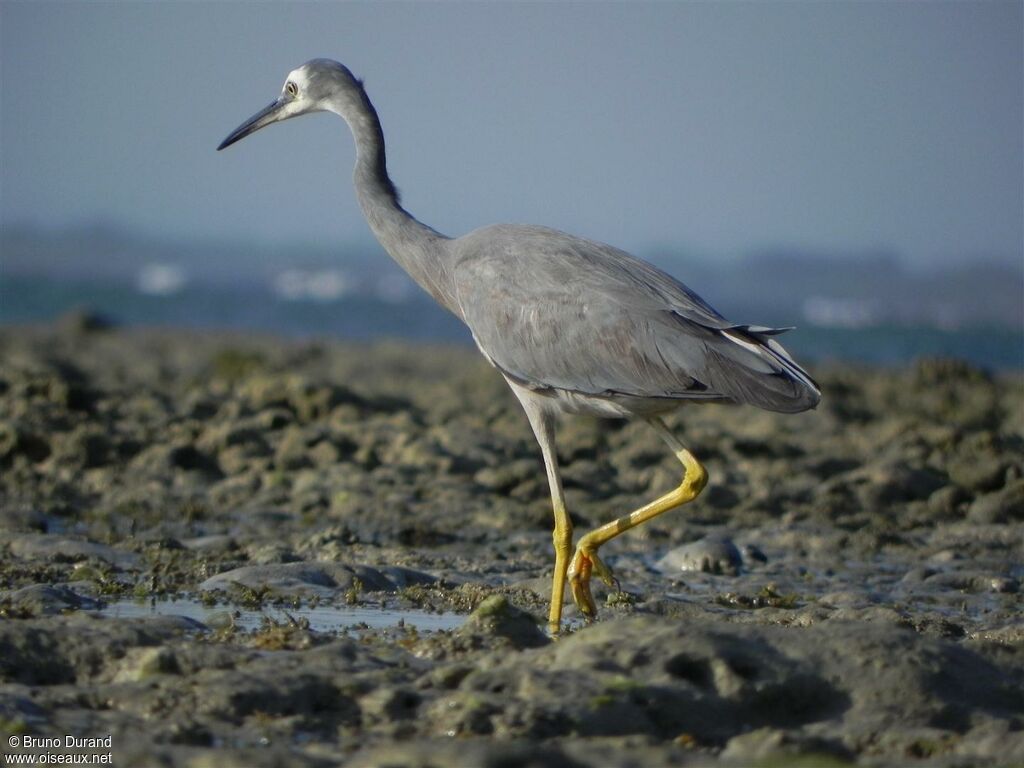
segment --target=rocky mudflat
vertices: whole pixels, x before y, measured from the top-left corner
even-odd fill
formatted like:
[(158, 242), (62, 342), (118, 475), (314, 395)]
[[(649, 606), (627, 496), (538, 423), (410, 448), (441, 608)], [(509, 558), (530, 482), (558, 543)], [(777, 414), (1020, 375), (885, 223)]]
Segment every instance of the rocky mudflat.
[[(597, 584), (600, 619), (586, 627), (568, 604), (569, 631), (554, 642), (543, 631), (552, 562), (550, 509), (543, 465), (525, 418), (497, 373), (469, 349), (112, 329), (82, 317), (50, 328), (0, 328), (0, 729), (5, 752), (111, 753), (115, 766), (296, 766), (1023, 765), (1024, 745), (1024, 381), (1019, 374), (990, 374), (953, 361), (922, 361), (894, 371), (825, 364), (814, 369), (825, 395), (819, 410), (791, 417), (721, 406), (685, 407), (669, 422), (710, 471), (711, 483), (698, 500), (612, 542), (601, 552), (620, 582), (614, 590)], [(568, 499), (578, 533), (626, 512), (679, 483), (679, 464), (644, 425), (577, 418), (562, 424), (558, 445)], [(52, 747), (69, 736), (100, 742)]]

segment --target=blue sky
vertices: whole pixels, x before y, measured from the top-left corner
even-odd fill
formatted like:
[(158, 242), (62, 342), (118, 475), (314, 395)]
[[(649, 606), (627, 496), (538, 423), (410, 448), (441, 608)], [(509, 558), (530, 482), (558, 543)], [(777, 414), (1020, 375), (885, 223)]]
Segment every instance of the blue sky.
[(837, 253), (888, 247), (916, 265), (984, 258), (1021, 263), (1024, 202), (1022, 7), (1020, 2), (506, 4), (502, 3), (3, 3), (0, 11), (0, 222), (65, 226), (99, 220), (158, 235), (338, 244), (369, 239), (351, 189), (353, 150), (345, 125), (332, 115), (316, 115), (269, 128), (222, 153), (213, 150), (230, 130), (277, 95), (286, 72), (311, 57), (336, 57), (364, 79), (384, 124), (391, 172), (410, 212), (453, 236), (498, 220), (546, 224), (644, 254), (656, 250), (727, 259), (762, 248), (791, 247)]

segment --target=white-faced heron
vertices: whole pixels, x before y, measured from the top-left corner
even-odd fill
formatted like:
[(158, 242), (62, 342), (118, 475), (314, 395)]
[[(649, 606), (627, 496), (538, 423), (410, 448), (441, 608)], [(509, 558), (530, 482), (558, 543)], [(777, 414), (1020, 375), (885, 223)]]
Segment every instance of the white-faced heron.
[[(615, 536), (695, 498), (707, 483), (707, 471), (667, 428), (660, 416), (686, 403), (732, 403), (752, 405), (772, 411), (794, 413), (816, 407), (821, 397), (816, 383), (773, 338), (785, 329), (730, 323), (685, 285), (657, 268), (618, 249), (543, 227), (507, 224), (488, 226), (452, 239), (419, 222), (401, 207), (397, 191), (387, 173), (384, 140), (379, 119), (360, 81), (344, 66), (332, 60), (314, 59), (289, 74), (279, 97), (229, 135), (219, 150), (272, 123), (311, 112), (330, 111), (346, 120), (356, 144), (354, 184), (363, 215), (382, 246), (421, 287), (468, 326), (481, 353), (503, 375), (522, 405), (542, 450), (553, 503), (555, 564), (549, 618), (551, 633), (559, 633), (566, 578), (577, 606), (588, 620), (597, 614), (589, 583), (593, 574), (612, 586), (612, 572), (597, 556), (598, 549)], [(562, 414), (586, 414), (616, 418), (644, 418), (682, 462), (684, 473), (680, 486), (656, 500), (583, 536), (572, 551), (573, 527), (564, 502), (555, 449), (555, 420)]]

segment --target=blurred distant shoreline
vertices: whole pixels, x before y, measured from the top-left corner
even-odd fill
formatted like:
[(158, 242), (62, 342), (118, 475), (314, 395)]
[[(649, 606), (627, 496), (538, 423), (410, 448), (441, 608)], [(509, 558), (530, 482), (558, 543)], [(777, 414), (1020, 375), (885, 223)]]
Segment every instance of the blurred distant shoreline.
[[(471, 337), (459, 321), (432, 303), (375, 244), (280, 246), (209, 242), (188, 244), (139, 237), (108, 226), (54, 231), (7, 227), (0, 234), (0, 325), (48, 323), (74, 309), (86, 308), (119, 325), (268, 332), (291, 337), (332, 337), (364, 341), (386, 338), (471, 344)], [(1024, 269), (993, 261), (923, 270), (907, 268), (895, 255), (881, 251), (839, 255), (776, 249), (726, 263), (675, 256), (642, 255), (681, 279), (733, 321), (797, 327), (783, 342), (800, 359), (898, 365), (923, 357), (953, 357), (996, 370), (1024, 370)]]

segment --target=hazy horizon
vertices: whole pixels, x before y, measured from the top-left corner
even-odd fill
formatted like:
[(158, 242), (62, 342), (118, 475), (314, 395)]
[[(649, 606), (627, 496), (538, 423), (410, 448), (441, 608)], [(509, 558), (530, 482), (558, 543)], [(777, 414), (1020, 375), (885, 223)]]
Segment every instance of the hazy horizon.
[(499, 220), (545, 224), (644, 254), (671, 252), (679, 257), (728, 260), (771, 249), (828, 254), (890, 251), (915, 267), (962, 262), (1024, 263), (1024, 149), (1024, 64), (1021, 3), (807, 4), (800, 3), (420, 4), (107, 4), (23, 3), (0, 3), (0, 226), (29, 223), (59, 229), (102, 221), (143, 236), (325, 246), (371, 242), (351, 189), (352, 140), (338, 119), (320, 115), (269, 129), (220, 154), (213, 149), (229, 131), (275, 96), (287, 72), (309, 57), (340, 58), (364, 79), (384, 123), (391, 172), (410, 212), (453, 236)]
[[(317, 239), (273, 240), (262, 239), (248, 232), (220, 233), (156, 232), (108, 217), (48, 225), (26, 219), (7, 222), (0, 229), (0, 241), (25, 238), (43, 243), (86, 237), (81, 255), (85, 262), (95, 254), (94, 237), (112, 239), (120, 243), (136, 243), (145, 248), (158, 248), (162, 259), (187, 265), (193, 250), (209, 251), (219, 247), (238, 252), (249, 249), (263, 253), (277, 252), (286, 262), (293, 261), (300, 267), (306, 264), (321, 264), (326, 256), (333, 252), (346, 259), (356, 252), (362, 261), (398, 268), (397, 264), (383, 249), (368, 229), (332, 240)], [(832, 249), (772, 243), (751, 246), (743, 251), (725, 254), (692, 251), (683, 246), (666, 243), (655, 243), (646, 248), (635, 248), (635, 255), (660, 265), (673, 265), (678, 269), (690, 264), (700, 268), (717, 265), (732, 268), (760, 260), (816, 260), (826, 263), (860, 262), (871, 263), (881, 260), (912, 273), (922, 273), (934, 268), (952, 272), (973, 265), (1005, 269), (1024, 278), (1024, 260), (1000, 258), (984, 254), (965, 259), (936, 263), (913, 261), (897, 250), (883, 246)], [(145, 264), (149, 258), (145, 250), (137, 255), (138, 263)], [(38, 274), (50, 273), (49, 265), (41, 264)], [(175, 248), (185, 248), (177, 258)], [(301, 256), (308, 252), (309, 258), (304, 261)], [(6, 266), (0, 258), (0, 270)]]

